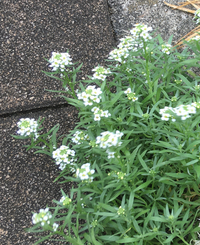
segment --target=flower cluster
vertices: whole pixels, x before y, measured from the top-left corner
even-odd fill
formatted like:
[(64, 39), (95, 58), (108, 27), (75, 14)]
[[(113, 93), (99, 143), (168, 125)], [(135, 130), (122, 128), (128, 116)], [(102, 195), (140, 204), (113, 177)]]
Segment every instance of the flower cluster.
[(108, 59), (111, 59), (117, 61), (121, 63), (124, 63), (126, 58), (129, 56), (129, 51), (137, 51), (139, 47), (140, 48), (143, 47), (143, 40), (146, 41), (150, 40), (151, 38), (151, 37), (148, 32), (153, 30), (152, 29), (152, 28), (142, 24), (137, 24), (134, 26), (136, 27), (129, 31), (133, 35), (131, 36), (127, 36), (124, 38), (120, 39), (120, 43), (118, 45), (118, 49), (115, 49), (109, 53), (109, 55)]
[(94, 120), (96, 121), (100, 121), (101, 119), (101, 117), (108, 117), (112, 115), (107, 111), (109, 110), (104, 111), (97, 107), (93, 107), (91, 110), (94, 114)]
[[(32, 221), (34, 225), (35, 224), (41, 223), (39, 224), (44, 227), (46, 225), (51, 225), (52, 222), (51, 218), (52, 220), (52, 215), (50, 211), (49, 212), (49, 208), (45, 208), (47, 209), (41, 209), (40, 208), (39, 213), (34, 213), (32, 217)], [(54, 222), (52, 227), (54, 231), (56, 231), (59, 225), (55, 223)]]
[(83, 142), (81, 141), (88, 140), (89, 140), (89, 138), (88, 134), (86, 134), (82, 131), (76, 131), (74, 135), (73, 133), (74, 138), (73, 136), (72, 141), (77, 144), (81, 144)]
[(128, 57), (129, 56), (128, 49), (126, 48), (118, 48), (120, 49), (115, 49), (109, 53), (109, 55), (108, 59), (111, 59), (117, 61), (121, 63), (123, 63), (124, 59)]
[(71, 59), (69, 54), (67, 53), (60, 53), (52, 52), (52, 56), (49, 61), (50, 63), (50, 65), (48, 66), (52, 67), (52, 71), (57, 71), (59, 69), (62, 73), (65, 69), (65, 65), (66, 66), (73, 64), (71, 61), (73, 59)]
[(125, 38), (121, 38), (120, 41), (119, 45), (118, 43), (118, 48), (120, 49), (124, 49), (122, 48), (134, 51), (137, 51), (137, 48), (136, 47), (138, 43), (137, 42), (133, 36), (126, 36)]
[(176, 116), (180, 116), (182, 121), (192, 116), (188, 115), (191, 114), (195, 114), (196, 112), (196, 108), (195, 103), (190, 104), (192, 105), (181, 105), (175, 108), (170, 107), (166, 107), (162, 109), (160, 109), (160, 113), (162, 116), (161, 120), (163, 120), (168, 121), (170, 117), (174, 123), (176, 120), (175, 116), (173, 115), (171, 115), (171, 113), (176, 114)]
[(200, 39), (200, 35), (197, 35), (189, 39), (189, 42), (195, 41), (199, 41)]
[(144, 41), (148, 41), (152, 38), (149, 34), (148, 32), (152, 31), (152, 28), (147, 26), (148, 25), (141, 24), (137, 24), (134, 26), (136, 27), (131, 30), (130, 31), (130, 32), (133, 36), (136, 41), (137, 41), (137, 45), (140, 47), (143, 47), (143, 41), (142, 43), (141, 39), (144, 39)]
[(162, 52), (168, 54), (170, 54), (170, 51), (172, 47), (170, 44), (163, 44), (162, 46), (161, 44), (162, 50)]
[(86, 92), (84, 92), (77, 94), (78, 99), (82, 99), (84, 101), (84, 105), (86, 106), (89, 105), (93, 105), (94, 101), (95, 103), (99, 103), (100, 101), (102, 92), (100, 88), (95, 88), (95, 86), (88, 86), (85, 91)]
[(124, 215), (125, 213), (125, 209), (120, 206), (118, 209), (117, 214), (120, 215)]
[(193, 19), (195, 19), (193, 20), (197, 19), (197, 24), (200, 23), (200, 9), (199, 9), (193, 14), (195, 15)]
[(123, 180), (126, 175), (126, 173), (114, 171), (112, 171), (108, 173), (108, 176), (112, 176), (113, 178), (117, 178), (116, 177), (120, 180)]
[[(101, 133), (101, 136), (99, 136), (96, 138), (96, 142), (97, 146), (99, 144), (100, 147), (105, 149), (106, 148), (120, 146), (122, 144), (121, 139), (121, 138), (123, 135), (124, 134), (117, 130), (116, 133), (114, 133), (107, 131)], [(115, 152), (111, 152), (108, 148), (106, 152), (108, 155), (108, 159), (116, 157), (114, 156)]]
[(70, 204), (72, 200), (67, 196), (62, 196), (62, 199), (61, 197), (60, 201), (64, 206), (66, 205), (69, 205)]
[(92, 71), (96, 72), (93, 74), (93, 78), (91, 79), (97, 79), (105, 81), (103, 80), (105, 80), (107, 76), (106, 75), (111, 73), (110, 69), (108, 67), (107, 69), (101, 66), (97, 66), (99, 67), (94, 68)]
[(96, 144), (100, 144), (101, 149), (102, 148), (105, 148), (115, 146), (119, 146), (123, 143), (120, 141), (122, 136), (123, 136), (123, 132), (122, 134), (121, 132), (117, 130), (116, 133), (111, 132), (107, 131), (101, 133), (101, 136), (98, 136), (96, 139)]
[(70, 150), (69, 147), (62, 145), (61, 147), (52, 152), (52, 156), (55, 160), (56, 161), (56, 165), (60, 165), (59, 168), (59, 169), (64, 170), (67, 164), (69, 164), (71, 166), (71, 170), (73, 170), (74, 169), (73, 164), (73, 162), (77, 159), (74, 159), (75, 153), (75, 151), (74, 150)]
[(135, 96), (135, 92), (134, 94), (131, 90), (131, 88), (129, 88), (123, 93), (127, 94), (128, 99), (133, 101), (133, 102), (139, 99), (138, 98), (138, 97)]
[(34, 135), (35, 139), (37, 139), (39, 135), (38, 136), (37, 130), (38, 132), (38, 122), (33, 119), (27, 118), (22, 118), (17, 124), (17, 125), (19, 128), (20, 129), (16, 132), (22, 136), (27, 136)]
[(76, 172), (76, 176), (82, 180), (82, 181), (86, 181), (91, 182), (93, 181), (93, 177), (91, 175), (95, 173), (95, 170), (94, 169), (90, 169), (90, 163), (85, 163), (87, 164), (83, 164), (80, 169), (79, 167)]

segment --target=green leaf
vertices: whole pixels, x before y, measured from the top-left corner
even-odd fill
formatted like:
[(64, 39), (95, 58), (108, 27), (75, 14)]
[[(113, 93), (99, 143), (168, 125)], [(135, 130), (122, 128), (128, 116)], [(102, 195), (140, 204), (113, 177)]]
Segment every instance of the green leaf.
[[(186, 150), (187, 151), (194, 148), (196, 146), (200, 145), (200, 140), (196, 140), (194, 141), (188, 145), (188, 146)], [(200, 119), (200, 118), (199, 117), (199, 119)]]
[(149, 172), (149, 168), (147, 166), (145, 162), (142, 158), (140, 154), (137, 155), (140, 162), (144, 169), (148, 172)]
[(166, 177), (163, 177), (159, 179), (159, 182), (166, 184), (170, 186), (170, 185), (174, 186), (178, 185), (171, 179)]
[(99, 238), (105, 241), (110, 241), (108, 242), (117, 241), (120, 239), (120, 236), (110, 235), (105, 235), (103, 236), (99, 236)]
[(184, 178), (191, 177), (187, 174), (181, 173), (165, 173), (165, 175), (178, 179), (180, 178)]
[(107, 217), (112, 217), (116, 216), (116, 213), (102, 212), (95, 212), (94, 214)]
[(51, 157), (52, 157), (52, 153), (49, 152), (44, 150), (39, 150), (33, 153), (36, 154), (40, 153), (45, 154)]
[(150, 180), (142, 184), (132, 191), (134, 191), (135, 192), (141, 189), (143, 189), (149, 185), (153, 180)]
[(126, 238), (116, 241), (118, 243), (122, 243), (126, 244), (127, 243), (136, 242), (140, 240), (140, 238), (128, 238), (130, 237)]
[(134, 191), (132, 191), (131, 190), (129, 199), (128, 204), (128, 208), (129, 210), (132, 209), (134, 200)]
[(114, 208), (111, 206), (107, 204), (103, 203), (98, 203), (99, 205), (100, 206), (105, 209), (111, 212), (117, 213), (116, 212), (116, 208)]
[(171, 242), (177, 235), (177, 233), (175, 232), (169, 236), (164, 242), (166, 244)]
[(197, 160), (193, 160), (191, 161), (186, 163), (185, 166), (193, 165), (198, 162), (199, 162), (199, 159), (195, 159)]
[(119, 101), (119, 97), (120, 98), (123, 93), (124, 95), (124, 91), (120, 91), (122, 92), (117, 93), (111, 101), (109, 101), (109, 107), (112, 107), (117, 101), (118, 99)]
[(193, 166), (198, 178), (200, 178), (200, 165), (194, 164), (194, 166)]
[(165, 222), (163, 223), (167, 222), (166, 218), (158, 217), (152, 217), (149, 219), (154, 221), (161, 222)]
[(137, 232), (137, 233), (141, 234), (141, 230), (136, 220), (134, 218), (133, 223), (134, 227)]

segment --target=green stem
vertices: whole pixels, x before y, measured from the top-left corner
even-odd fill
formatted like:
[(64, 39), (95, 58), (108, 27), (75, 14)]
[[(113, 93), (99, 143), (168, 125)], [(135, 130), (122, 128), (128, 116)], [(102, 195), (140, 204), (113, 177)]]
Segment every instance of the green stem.
[(182, 236), (176, 235), (185, 243), (183, 244), (191, 245), (185, 241), (184, 238), (180, 237)]

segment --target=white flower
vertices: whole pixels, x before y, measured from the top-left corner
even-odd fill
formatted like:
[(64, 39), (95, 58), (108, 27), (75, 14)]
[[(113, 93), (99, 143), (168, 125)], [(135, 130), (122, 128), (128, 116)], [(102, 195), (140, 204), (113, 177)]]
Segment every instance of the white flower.
[(96, 144), (100, 144), (101, 149), (102, 148), (105, 148), (113, 146), (117, 146), (121, 145), (120, 139), (121, 141), (121, 136), (124, 134), (119, 131), (116, 131), (116, 133), (108, 132), (110, 131), (106, 131), (101, 133), (101, 136), (98, 136), (96, 139)]
[(96, 90), (95, 86), (88, 86), (85, 91), (79, 94), (77, 94), (78, 99), (82, 99), (84, 101), (84, 105), (86, 106), (89, 105), (93, 105), (93, 102), (97, 103), (101, 102), (100, 101), (101, 96), (100, 95), (102, 92), (100, 88), (97, 88)]
[(123, 92), (126, 94), (128, 94), (132, 92), (131, 89), (132, 88), (129, 88), (125, 91)]
[(99, 114), (95, 114), (94, 119), (96, 121), (100, 121), (101, 119), (100, 115)]
[(19, 131), (18, 129), (17, 133), (23, 136), (28, 136), (33, 135), (35, 139), (36, 140), (39, 136), (39, 134), (37, 133), (39, 125), (38, 125), (37, 121), (33, 120), (35, 119), (25, 118), (21, 118), (19, 122), (18, 121), (17, 126), (19, 127)]
[(111, 152), (108, 150), (105, 152), (108, 153), (108, 159), (113, 158), (115, 158), (114, 153), (115, 155), (115, 152)]
[(69, 54), (67, 53), (60, 53), (52, 52), (52, 56), (49, 61), (50, 63), (50, 65), (48, 66), (52, 67), (52, 70), (55, 71), (59, 69), (61, 70), (59, 71), (64, 71), (66, 65), (67, 66), (73, 64), (71, 61), (73, 59), (71, 59)]
[(101, 117), (108, 117), (112, 115), (108, 112), (108, 110), (104, 111), (101, 111)]
[(162, 117), (161, 120), (163, 120), (168, 121), (171, 116), (172, 115), (164, 113), (163, 115), (162, 113)]
[(69, 164), (71, 168), (72, 167), (73, 170), (73, 162), (75, 161), (74, 156), (75, 156), (75, 152), (74, 150), (70, 150), (68, 146), (62, 145), (63, 146), (59, 146), (61, 147), (52, 152), (52, 156), (55, 160), (56, 161), (56, 165), (60, 165), (59, 168), (59, 169), (64, 170), (68, 163)]
[(51, 211), (50, 213), (49, 208), (45, 208), (47, 209), (41, 209), (40, 208), (39, 213), (34, 213), (32, 217), (32, 221), (34, 225), (35, 224), (40, 223), (42, 225), (40, 226), (44, 226), (47, 222), (47, 224), (50, 224), (50, 221), (52, 217)]
[(56, 231), (58, 229), (59, 225), (55, 223), (53, 225), (53, 230)]
[(161, 44), (162, 50), (162, 52), (168, 54), (170, 54), (170, 51), (172, 47), (170, 44), (163, 44), (162, 46)]
[(91, 169), (90, 168), (90, 163), (85, 163), (87, 164), (83, 164), (80, 169), (79, 167), (76, 172), (76, 176), (80, 178), (81, 180), (85, 180), (91, 182), (93, 181), (93, 177), (91, 175), (95, 173), (95, 170)]
[(195, 102), (190, 105), (179, 105), (178, 107), (174, 108), (170, 107), (166, 107), (162, 109), (160, 109), (160, 113), (162, 116), (161, 120), (163, 120), (168, 121), (171, 116), (173, 122), (177, 121), (176, 120), (175, 117), (169, 114), (169, 110), (170, 111), (176, 114), (176, 115), (181, 117), (181, 120), (187, 120), (185, 119), (192, 117), (188, 114), (194, 114), (196, 113), (197, 103)]

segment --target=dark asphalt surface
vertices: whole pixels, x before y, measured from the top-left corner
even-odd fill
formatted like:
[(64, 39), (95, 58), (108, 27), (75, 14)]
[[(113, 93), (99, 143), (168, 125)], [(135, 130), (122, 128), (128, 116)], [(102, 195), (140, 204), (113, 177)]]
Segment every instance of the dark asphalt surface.
[[(53, 182), (58, 175), (58, 169), (52, 159), (44, 155), (34, 155), (32, 151), (27, 152), (22, 146), (28, 142), (13, 139), (10, 135), (16, 133), (17, 129), (16, 123), (22, 118), (28, 117), (38, 119), (39, 115), (46, 118), (44, 126), (46, 131), (59, 122), (60, 126), (59, 136), (66, 133), (75, 126), (78, 119), (76, 109), (66, 104), (64, 100), (58, 98), (44, 89), (61, 89), (61, 84), (57, 81), (45, 77), (41, 70), (48, 70), (47, 63), (43, 58), (50, 58), (52, 51), (63, 52), (69, 51), (73, 61), (83, 63), (82, 72), (78, 79), (87, 78), (93, 68), (99, 64), (103, 65), (106, 58), (115, 45), (115, 43), (106, 0), (25, 0), (2, 0), (0, 4), (1, 30), (0, 41), (1, 47), (0, 58), (1, 62), (0, 71), (0, 131), (1, 135), (0, 150), (0, 189), (0, 245), (26, 245), (33, 244), (36, 240), (31, 233), (24, 233), (24, 228), (31, 227), (32, 212), (38, 212), (40, 208), (45, 208), (47, 204), (51, 207), (53, 198), (59, 200), (61, 196), (60, 188), (68, 192), (72, 185), (62, 185)], [(64, 244), (53, 242), (45, 242), (41, 244)]]

